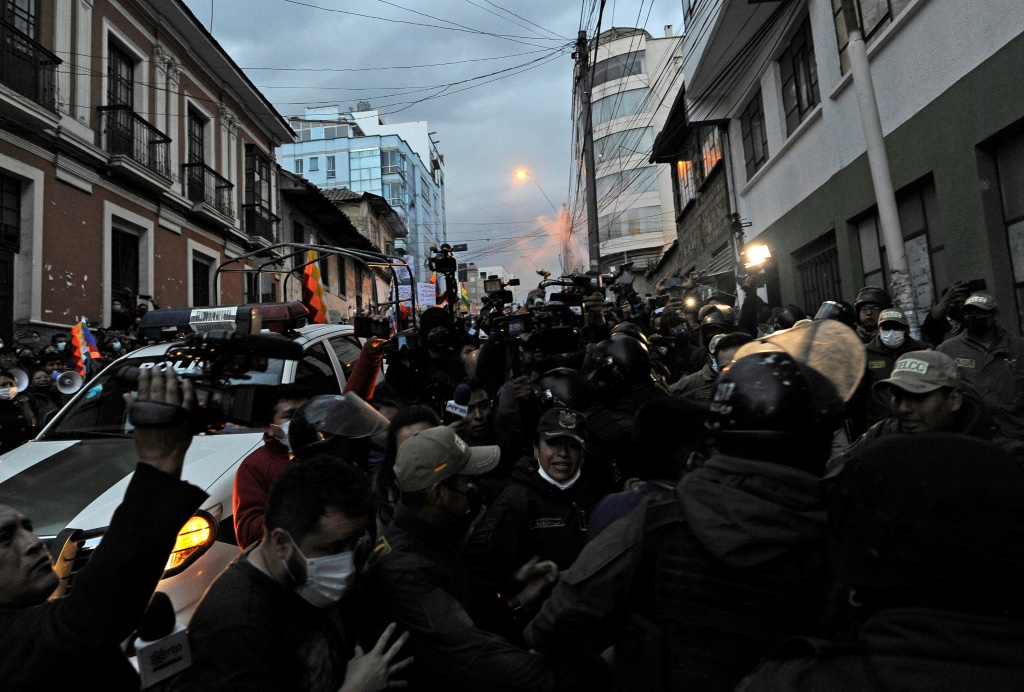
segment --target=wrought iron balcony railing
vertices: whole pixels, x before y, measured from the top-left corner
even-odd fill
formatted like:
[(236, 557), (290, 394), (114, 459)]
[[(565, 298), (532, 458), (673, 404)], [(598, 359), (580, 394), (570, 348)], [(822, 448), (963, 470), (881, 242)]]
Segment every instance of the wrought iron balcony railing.
[(57, 112), (56, 83), (55, 79), (56, 67), (63, 61), (8, 22), (0, 20), (0, 82), (41, 106), (55, 113)]
[(234, 211), (232, 203), (232, 194), (234, 186), (231, 182), (204, 163), (189, 163), (183, 165), (187, 196), (190, 201), (204, 203), (229, 218), (234, 218)]
[(244, 229), (246, 234), (251, 237), (259, 237), (272, 243), (275, 242), (275, 227), (280, 218), (261, 204), (247, 204), (242, 206), (244, 213)]
[(127, 157), (169, 181), (172, 179), (169, 162), (169, 147), (171, 139), (132, 110), (130, 106), (119, 105), (98, 107), (103, 119), (104, 146), (108, 153)]

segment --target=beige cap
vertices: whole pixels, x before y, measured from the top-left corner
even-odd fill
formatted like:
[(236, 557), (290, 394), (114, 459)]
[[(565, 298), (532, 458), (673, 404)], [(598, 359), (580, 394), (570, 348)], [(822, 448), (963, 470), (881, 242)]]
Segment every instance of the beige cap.
[(874, 389), (878, 390), (890, 387), (895, 387), (912, 394), (925, 394), (944, 387), (957, 387), (961, 381), (954, 360), (943, 352), (930, 351), (914, 351), (906, 353), (897, 360), (888, 379), (875, 383)]
[(399, 450), (394, 469), (398, 485), (403, 492), (412, 492), (425, 489), (456, 475), (481, 475), (494, 469), (500, 461), (500, 448), (496, 446), (469, 447), (451, 428), (440, 426), (421, 431), (409, 438)]

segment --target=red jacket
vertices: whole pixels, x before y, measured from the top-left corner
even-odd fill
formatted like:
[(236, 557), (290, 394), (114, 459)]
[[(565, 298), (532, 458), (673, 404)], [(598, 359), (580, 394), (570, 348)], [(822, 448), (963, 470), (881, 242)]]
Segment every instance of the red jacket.
[(233, 495), (233, 512), (235, 533), (238, 544), (243, 549), (262, 538), (266, 505), (270, 489), (276, 479), (290, 464), (290, 455), (287, 447), (272, 436), (264, 434), (264, 446), (252, 452), (242, 463), (235, 476)]
[(372, 399), (384, 356), (383, 349), (377, 354), (372, 354), (366, 346), (364, 346), (354, 366), (351, 374), (348, 378), (343, 393), (355, 393), (367, 402)]

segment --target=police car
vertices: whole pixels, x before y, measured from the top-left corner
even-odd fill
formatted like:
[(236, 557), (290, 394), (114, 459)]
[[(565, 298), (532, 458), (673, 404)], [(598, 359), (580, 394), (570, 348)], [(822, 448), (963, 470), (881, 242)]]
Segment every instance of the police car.
[[(168, 343), (141, 348), (121, 358), (89, 382), (75, 396), (44, 428), (37, 438), (0, 457), (0, 499), (33, 519), (37, 533), (48, 542), (61, 583), (54, 596), (64, 595), (74, 587), (75, 573), (86, 564), (122, 499), (137, 459), (122, 397), (128, 391), (116, 376), (123, 366), (150, 367), (164, 361)], [(209, 498), (180, 531), (159, 587), (171, 597), (179, 622), (186, 624), (208, 585), (239, 552), (233, 529), (232, 496), (234, 475), (243, 459), (262, 445), (262, 429), (227, 427), (214, 433), (196, 435), (184, 461), (183, 479), (205, 490)], [(302, 347), (302, 360), (268, 359), (266, 368), (238, 380), (258, 384), (315, 383), (317, 393), (340, 393), (362, 347), (349, 325), (306, 325), (307, 312), (300, 302), (225, 307), (151, 311), (139, 327), (170, 336), (211, 329), (246, 328), (261, 319), (263, 329), (278, 332)]]

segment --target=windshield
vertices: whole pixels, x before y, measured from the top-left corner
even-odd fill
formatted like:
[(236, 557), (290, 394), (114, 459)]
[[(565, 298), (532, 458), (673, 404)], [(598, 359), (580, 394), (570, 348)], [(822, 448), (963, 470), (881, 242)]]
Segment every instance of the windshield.
[[(133, 398), (137, 392), (123, 387), (118, 382), (116, 375), (125, 367), (147, 368), (163, 361), (165, 357), (161, 354), (148, 357), (127, 358), (107, 368), (95, 378), (84, 383), (83, 389), (58, 415), (54, 422), (38, 439), (96, 438), (109, 437), (127, 437), (131, 435), (131, 425), (127, 422), (124, 394), (130, 394)], [(230, 384), (258, 384), (275, 385), (281, 383), (284, 364), (282, 359), (269, 359), (266, 371), (250, 372), (245, 378), (233, 378)], [(190, 368), (176, 367), (179, 373), (197, 367), (194, 362), (189, 364)], [(230, 426), (224, 432), (236, 432), (239, 428)]]

